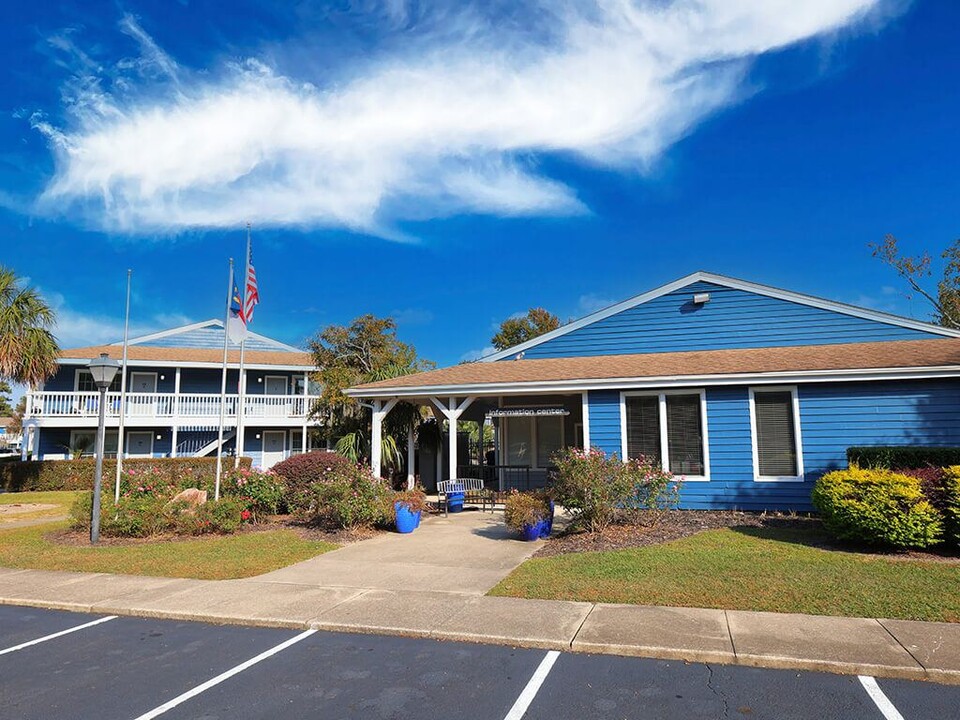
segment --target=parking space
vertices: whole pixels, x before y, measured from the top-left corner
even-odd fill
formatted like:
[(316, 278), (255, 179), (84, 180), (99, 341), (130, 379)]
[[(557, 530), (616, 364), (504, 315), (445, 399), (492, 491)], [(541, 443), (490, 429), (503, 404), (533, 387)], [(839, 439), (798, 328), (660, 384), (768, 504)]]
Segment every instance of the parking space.
[(239, 718), (490, 718), (542, 720), (562, 718), (778, 718), (861, 719), (886, 720), (954, 717), (960, 704), (960, 687), (881, 679), (876, 687), (887, 704), (876, 701), (859, 678), (827, 674), (563, 653), (430, 640), (213, 625), (123, 617), (102, 621), (102, 617), (16, 607), (0, 607), (0, 650), (21, 647), (0, 656), (0, 718)]

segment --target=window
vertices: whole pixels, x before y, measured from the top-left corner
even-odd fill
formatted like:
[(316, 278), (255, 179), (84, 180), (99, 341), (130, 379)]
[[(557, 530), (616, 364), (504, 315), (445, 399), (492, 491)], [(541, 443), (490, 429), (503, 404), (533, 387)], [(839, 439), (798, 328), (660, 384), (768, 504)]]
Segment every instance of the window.
[(643, 456), (660, 463), (664, 469), (687, 478), (708, 479), (708, 452), (705, 429), (705, 399), (703, 391), (677, 391), (677, 392), (625, 394), (623, 398), (623, 428), (622, 451), (625, 459)]
[[(84, 392), (97, 392), (98, 388), (94, 382), (91, 373), (87, 370), (78, 370), (76, 379), (77, 391)], [(109, 392), (119, 392), (121, 383), (121, 374), (117, 372), (109, 388)]]
[(778, 479), (789, 480), (801, 478), (803, 472), (799, 446), (798, 408), (795, 388), (773, 388), (760, 390), (751, 390), (751, 419), (754, 447), (754, 470), (757, 478), (774, 480)]
[[(67, 457), (91, 457), (95, 457), (96, 443), (96, 430), (72, 430), (70, 436), (70, 445), (64, 448)], [(116, 457), (118, 445), (118, 430), (107, 429), (104, 436), (105, 444), (104, 457)]]
[(544, 416), (542, 417), (509, 417), (505, 419), (506, 445), (506, 461), (508, 465), (525, 466), (541, 469), (551, 467), (553, 455), (564, 446), (564, 418), (560, 416)]

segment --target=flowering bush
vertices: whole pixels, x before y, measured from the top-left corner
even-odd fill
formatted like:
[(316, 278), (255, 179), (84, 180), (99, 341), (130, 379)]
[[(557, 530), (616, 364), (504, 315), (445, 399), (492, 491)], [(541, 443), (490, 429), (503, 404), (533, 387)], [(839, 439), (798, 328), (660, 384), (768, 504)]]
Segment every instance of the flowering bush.
[(554, 456), (553, 461), (557, 469), (553, 480), (552, 491), (555, 499), (574, 515), (574, 524), (590, 532), (603, 532), (621, 511), (634, 512), (642, 510), (660, 511), (675, 507), (679, 499), (679, 481), (670, 473), (662, 469), (659, 464), (640, 457), (622, 463), (616, 453), (609, 455), (598, 449), (565, 448)]
[(405, 507), (412, 513), (422, 512), (426, 508), (427, 502), (425, 493), (421, 489), (418, 488), (411, 490), (396, 492), (389, 496), (388, 500), (390, 505), (391, 518), (395, 513), (395, 508), (398, 503)]
[[(192, 505), (185, 501), (172, 501), (164, 497), (143, 493), (122, 496), (116, 504), (112, 493), (104, 493), (101, 498), (100, 532), (103, 537), (148, 537), (170, 533), (182, 535), (196, 535), (208, 533), (230, 533), (237, 530), (241, 522), (242, 507), (232, 498), (223, 498), (219, 501), (209, 501), (198, 506)], [(71, 525), (75, 530), (89, 531), (92, 511), (92, 493), (82, 493), (71, 508)]]
[(302, 495), (298, 514), (303, 520), (324, 526), (353, 529), (385, 524), (393, 520), (392, 491), (379, 479), (374, 477), (369, 470), (351, 463), (340, 468), (323, 482), (315, 482), (308, 492)]
[(272, 471), (283, 479), (286, 488), (285, 501), (291, 512), (301, 511), (310, 504), (313, 491), (312, 486), (317, 483), (331, 482), (342, 479), (341, 471), (351, 472), (354, 463), (341, 455), (326, 451), (314, 451), (293, 456), (273, 466)]
[(264, 471), (252, 469), (239, 468), (230, 472), (223, 478), (221, 487), (222, 495), (234, 499), (242, 506), (241, 520), (254, 523), (263, 522), (268, 515), (276, 514), (284, 498), (285, 486), (282, 478), (271, 471)]

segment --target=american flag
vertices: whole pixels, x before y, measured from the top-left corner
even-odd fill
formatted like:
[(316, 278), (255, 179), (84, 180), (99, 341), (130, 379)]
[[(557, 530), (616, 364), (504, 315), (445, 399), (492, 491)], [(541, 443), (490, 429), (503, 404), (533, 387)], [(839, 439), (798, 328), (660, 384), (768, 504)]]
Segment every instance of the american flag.
[(249, 324), (252, 320), (253, 316), (254, 308), (260, 301), (255, 270), (252, 259), (252, 251), (248, 245), (245, 286), (245, 298), (243, 312), (245, 324)]

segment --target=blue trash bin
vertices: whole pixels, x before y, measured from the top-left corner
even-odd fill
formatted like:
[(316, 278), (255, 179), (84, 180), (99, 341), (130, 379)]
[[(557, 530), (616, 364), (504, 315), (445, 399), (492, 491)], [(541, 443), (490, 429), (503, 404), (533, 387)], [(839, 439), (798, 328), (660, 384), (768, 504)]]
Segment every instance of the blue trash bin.
[(464, 496), (464, 492), (453, 492), (447, 494), (447, 510), (451, 513), (457, 513), (463, 511)]

